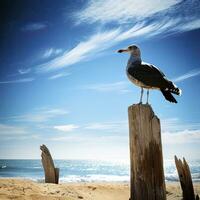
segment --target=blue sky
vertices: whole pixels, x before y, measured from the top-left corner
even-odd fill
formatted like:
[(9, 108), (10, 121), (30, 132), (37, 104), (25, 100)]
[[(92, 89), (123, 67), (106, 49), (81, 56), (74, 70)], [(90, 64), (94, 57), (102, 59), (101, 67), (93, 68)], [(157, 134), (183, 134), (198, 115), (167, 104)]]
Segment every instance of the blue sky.
[(161, 120), (164, 158), (173, 160), (173, 155), (184, 156), (188, 159), (199, 159), (200, 145), (200, 92), (200, 63), (199, 59), (200, 47), (199, 37), (200, 33), (200, 2), (196, 0), (189, 1), (173, 0), (164, 1), (156, 0), (145, 1), (127, 0), (107, 0), (97, 1), (91, 0), (81, 1), (75, 0), (45, 1), (13, 1), (7, 0), (2, 3), (1, 11), (2, 19), (0, 37), (0, 88), (1, 92), (0, 105), (0, 158), (40, 158), (39, 145), (45, 143), (50, 149), (54, 158), (87, 159), (113, 159), (128, 160), (129, 155), (128, 142), (128, 127), (127, 110), (128, 106), (139, 101), (140, 89), (130, 83), (126, 76), (125, 69), (129, 54), (117, 54), (116, 50), (136, 43), (141, 49), (143, 61), (151, 63), (158, 67), (183, 90), (183, 95), (177, 98), (179, 104), (171, 104), (165, 100), (159, 91), (150, 91), (150, 102), (155, 112)]

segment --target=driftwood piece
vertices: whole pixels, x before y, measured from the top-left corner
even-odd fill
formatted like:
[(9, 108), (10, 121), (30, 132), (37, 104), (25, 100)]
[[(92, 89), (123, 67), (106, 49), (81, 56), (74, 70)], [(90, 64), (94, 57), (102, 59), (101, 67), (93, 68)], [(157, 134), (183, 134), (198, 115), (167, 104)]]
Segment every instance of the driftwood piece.
[(183, 200), (198, 200), (199, 198), (199, 196), (197, 194), (195, 198), (194, 190), (193, 186), (192, 179), (189, 166), (184, 157), (182, 161), (175, 156), (175, 162), (178, 173), (181, 186), (183, 195)]
[(163, 164), (162, 146), (161, 139), (160, 121), (155, 115), (150, 105), (146, 104), (146, 105), (137, 104), (131, 106), (128, 108), (129, 122), (129, 131), (130, 153), (131, 174), (130, 195), (130, 200), (166, 200), (166, 191), (164, 175)]
[(48, 149), (45, 145), (41, 145), (43, 146), (40, 146), (40, 148), (42, 152), (41, 156), (42, 158), (42, 164), (44, 169), (45, 177), (45, 183), (54, 183), (58, 184), (59, 180), (59, 168), (55, 168), (54, 165), (54, 163), (49, 150)]

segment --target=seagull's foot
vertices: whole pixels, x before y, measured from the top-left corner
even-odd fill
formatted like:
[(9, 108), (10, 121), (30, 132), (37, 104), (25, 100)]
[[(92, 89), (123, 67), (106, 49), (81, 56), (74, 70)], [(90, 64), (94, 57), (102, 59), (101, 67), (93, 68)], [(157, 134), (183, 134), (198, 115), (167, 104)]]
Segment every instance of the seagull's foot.
[(141, 100), (138, 104), (138, 105), (142, 105), (142, 101)]

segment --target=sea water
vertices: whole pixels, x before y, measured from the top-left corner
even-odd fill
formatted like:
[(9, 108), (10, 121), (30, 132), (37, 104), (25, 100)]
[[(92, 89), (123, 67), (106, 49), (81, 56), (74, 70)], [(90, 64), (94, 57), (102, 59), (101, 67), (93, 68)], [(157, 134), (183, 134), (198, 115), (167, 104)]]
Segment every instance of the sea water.
[[(128, 182), (130, 179), (130, 168), (129, 163), (112, 161), (114, 162), (103, 161), (87, 160), (55, 160), (55, 166), (60, 168), (60, 182)], [(0, 178), (10, 177), (11, 178), (22, 178), (34, 180), (40, 182), (44, 182), (44, 173), (42, 165), (41, 160), (0, 160)], [(178, 177), (174, 162), (175, 161), (169, 160), (165, 160), (164, 164), (165, 176), (166, 181), (178, 181)], [(192, 178), (194, 182), (200, 182), (200, 160), (194, 160), (189, 162)]]

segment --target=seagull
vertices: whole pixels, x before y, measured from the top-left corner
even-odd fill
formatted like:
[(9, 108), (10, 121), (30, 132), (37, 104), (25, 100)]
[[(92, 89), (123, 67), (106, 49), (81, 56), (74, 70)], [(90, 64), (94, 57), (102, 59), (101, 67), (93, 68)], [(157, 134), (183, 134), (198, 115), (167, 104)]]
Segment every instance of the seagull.
[(126, 72), (129, 80), (136, 85), (140, 87), (141, 87), (141, 91), (140, 102), (138, 103), (142, 103), (142, 100), (144, 89), (147, 89), (147, 102), (146, 102), (148, 105), (149, 95), (149, 89), (156, 89), (161, 91), (166, 100), (173, 103), (178, 103), (172, 94), (181, 95), (181, 91), (172, 81), (168, 80), (162, 71), (156, 67), (154, 65), (142, 62), (140, 49), (136, 45), (132, 45), (130, 46), (129, 47), (125, 49), (121, 49), (116, 52), (121, 53), (126, 52), (130, 53), (130, 57), (127, 64)]

